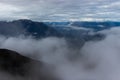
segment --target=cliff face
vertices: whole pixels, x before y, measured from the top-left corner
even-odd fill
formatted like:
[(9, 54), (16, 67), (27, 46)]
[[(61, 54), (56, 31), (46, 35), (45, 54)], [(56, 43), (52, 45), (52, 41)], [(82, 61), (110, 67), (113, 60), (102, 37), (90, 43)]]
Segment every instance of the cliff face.
[(47, 68), (47, 66), (41, 62), (39, 61), (34, 60), (27, 57), (23, 56), (18, 53), (17, 52), (6, 49), (0, 49), (0, 80), (56, 80), (54, 76), (52, 75), (52, 71), (51, 73), (46, 70)]

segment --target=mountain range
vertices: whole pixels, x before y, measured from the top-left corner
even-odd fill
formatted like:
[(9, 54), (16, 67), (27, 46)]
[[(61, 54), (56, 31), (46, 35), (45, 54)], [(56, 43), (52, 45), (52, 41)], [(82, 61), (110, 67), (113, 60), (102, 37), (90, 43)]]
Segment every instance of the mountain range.
[[(92, 40), (98, 40), (104, 37), (104, 35), (102, 34), (96, 33), (99, 31), (112, 28), (113, 27), (118, 27), (120, 26), (120, 22), (114, 22), (110, 21), (102, 22), (36, 22), (31, 20), (23, 19), (19, 19), (21, 20), (7, 21), (0, 21), (0, 35), (2, 35), (8, 37), (14, 37), (22, 35), (29, 36), (31, 36), (35, 38), (53, 37), (63, 37), (69, 39), (75, 40), (75, 42), (77, 38), (77, 40), (84, 39), (85, 41)], [(90, 33), (95, 33), (91, 35)]]

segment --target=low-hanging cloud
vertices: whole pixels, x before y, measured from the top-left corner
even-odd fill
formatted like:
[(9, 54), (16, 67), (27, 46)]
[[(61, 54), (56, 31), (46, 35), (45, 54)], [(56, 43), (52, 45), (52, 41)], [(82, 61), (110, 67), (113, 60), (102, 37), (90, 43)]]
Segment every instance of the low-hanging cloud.
[(119, 27), (117, 28), (112, 28), (108, 30), (100, 31), (99, 33), (105, 34), (106, 36), (107, 37), (102, 40), (96, 41), (89, 41), (84, 44), (82, 48), (73, 49), (68, 46), (70, 46), (67, 41), (66, 39), (62, 38), (51, 37), (38, 40), (34, 39), (30, 37), (14, 37), (6, 38), (5, 36), (1, 36), (0, 39), (0, 48), (5, 48), (16, 51), (22, 54), (22, 55), (30, 57), (34, 59), (39, 60), (52, 66), (55, 67), (54, 72), (59, 76), (60, 80), (118, 80), (120, 79), (119, 75), (120, 75), (120, 53), (120, 29)]

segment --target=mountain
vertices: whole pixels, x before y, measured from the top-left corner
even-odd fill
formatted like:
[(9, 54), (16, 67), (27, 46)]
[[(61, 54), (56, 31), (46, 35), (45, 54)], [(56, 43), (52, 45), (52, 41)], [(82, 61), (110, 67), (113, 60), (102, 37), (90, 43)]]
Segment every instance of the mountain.
[(63, 27), (67, 29), (69, 28), (70, 30), (70, 28), (75, 29), (83, 29), (83, 28), (87, 30), (90, 29), (88, 30), (93, 30), (95, 32), (103, 30), (112, 28), (113, 27), (120, 27), (120, 22), (109, 21), (101, 22), (94, 22), (80, 21), (82, 22), (78, 21), (74, 21), (76, 22), (49, 22), (45, 23), (48, 25), (52, 25), (51, 26), (59, 28), (59, 27)]
[(82, 27), (86, 28), (90, 28), (94, 30), (95, 31), (99, 31), (112, 28), (113, 27), (120, 27), (120, 22), (117, 22), (107, 21), (105, 22), (74, 22), (70, 25), (73, 26)]
[[(103, 26), (119, 26), (120, 24), (120, 23), (110, 23), (102, 22), (104, 23), (100, 22), (99, 23), (97, 22), (36, 22), (31, 20), (21, 19), (20, 20), (16, 20), (8, 22), (4, 21), (0, 21), (0, 35), (2, 35), (8, 37), (12, 37), (10, 36), (14, 37), (22, 35), (29, 36), (31, 36), (35, 38), (53, 37), (62, 37), (68, 40), (68, 42), (75, 44), (74, 43), (82, 42), (90, 40), (98, 40), (104, 37), (102, 36), (104, 35), (98, 34), (90, 35), (89, 33), (94, 31), (96, 29), (98, 30), (104, 28), (102, 29), (107, 28), (105, 27), (97, 27), (101, 25)], [(107, 27), (108, 28), (110, 27)]]
[(36, 22), (29, 20), (17, 20), (9, 22), (4, 21), (0, 21), (0, 35), (9, 36), (7, 37), (12, 36), (26, 35), (30, 35), (36, 38), (38, 38), (50, 36), (57, 36), (55, 35), (59, 36), (59, 33), (53, 28), (48, 26), (42, 22)]
[[(103, 34), (100, 34), (96, 32), (107, 29), (110, 29), (112, 27), (118, 27), (120, 26), (120, 22), (85, 22), (81, 21), (83, 22), (48, 22), (44, 23), (46, 24), (53, 27), (58, 32), (65, 37), (74, 39), (78, 38), (76, 39), (84, 39), (85, 41), (92, 40), (98, 40), (105, 37)], [(96, 33), (92, 35), (90, 33)]]
[(48, 64), (46, 67), (46, 64), (40, 61), (34, 60), (25, 56), (24, 56), (19, 53), (18, 52), (6, 49), (0, 49), (0, 75), (3, 75), (1, 76), (0, 76), (0, 80), (57, 80), (59, 79), (55, 79), (57, 78), (51, 74), (53, 73), (46, 70), (49, 70), (48, 67)]

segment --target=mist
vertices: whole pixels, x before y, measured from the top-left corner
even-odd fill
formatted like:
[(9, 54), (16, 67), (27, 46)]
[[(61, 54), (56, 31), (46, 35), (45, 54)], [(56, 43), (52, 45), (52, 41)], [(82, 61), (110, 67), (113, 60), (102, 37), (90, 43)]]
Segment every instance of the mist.
[(103, 34), (107, 36), (103, 39), (98, 41), (87, 41), (82, 47), (75, 49), (74, 50), (74, 45), (72, 49), (72, 47), (65, 38), (50, 37), (41, 39), (35, 39), (31, 37), (10, 37), (8, 38), (4, 36), (0, 36), (0, 48), (4, 48), (16, 51), (20, 53), (21, 53), (21, 55), (27, 56), (33, 59), (41, 61), (53, 67), (54, 68), (53, 73), (55, 73), (60, 79), (61, 80), (120, 80), (120, 28), (111, 28), (111, 29), (98, 32)]

